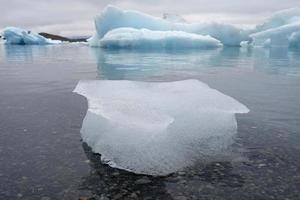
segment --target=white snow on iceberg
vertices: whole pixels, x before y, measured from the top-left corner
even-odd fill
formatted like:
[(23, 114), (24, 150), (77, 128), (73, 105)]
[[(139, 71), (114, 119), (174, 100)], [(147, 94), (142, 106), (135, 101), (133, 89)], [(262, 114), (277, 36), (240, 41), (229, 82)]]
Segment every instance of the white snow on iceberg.
[(88, 110), (81, 129), (82, 138), (96, 153), (100, 153), (103, 161), (114, 167), (142, 174), (159, 175), (166, 175), (191, 165), (195, 162), (226, 149), (232, 142), (233, 137), (237, 131), (237, 125), (235, 113), (246, 113), (250, 110), (234, 99), (219, 92), (196, 80), (189, 80), (173, 82), (146, 82), (98, 80), (96, 81), (80, 81), (73, 91), (86, 97), (88, 101)]
[(122, 10), (114, 6), (109, 5), (95, 18), (96, 34), (89, 40), (90, 46), (95, 46), (99, 45), (99, 41), (110, 31), (114, 29), (121, 28), (125, 28), (146, 29), (154, 31), (182, 31), (188, 33), (203, 35), (208, 35), (220, 41), (223, 45), (238, 46), (240, 45), (241, 41), (245, 41), (249, 39), (246, 32), (231, 25), (212, 23), (208, 24), (192, 23), (194, 24), (178, 22), (173, 22), (168, 19), (163, 19), (155, 17), (136, 11)]
[(8, 27), (3, 30), (3, 36), (5, 39), (5, 44), (17, 44), (24, 45), (28, 44), (33, 45), (55, 44), (60, 43), (60, 41), (56, 41), (54, 40), (48, 39), (36, 33), (22, 29), (14, 27)]
[(123, 28), (118, 28), (108, 32), (100, 41), (99, 39), (100, 44), (98, 46), (106, 48), (130, 48), (153, 49), (176, 49), (187, 48), (191, 49), (200, 48), (216, 48), (222, 46), (221, 42), (209, 36), (205, 36), (178, 31), (153, 31), (145, 29)]

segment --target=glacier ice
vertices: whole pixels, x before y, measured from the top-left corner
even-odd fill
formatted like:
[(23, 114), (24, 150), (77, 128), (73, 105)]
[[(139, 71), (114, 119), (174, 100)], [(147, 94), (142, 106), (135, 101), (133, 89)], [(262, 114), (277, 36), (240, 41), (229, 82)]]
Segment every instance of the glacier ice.
[(291, 8), (274, 13), (266, 22), (261, 25), (257, 26), (256, 31), (249, 36), (253, 39), (253, 45), (258, 46), (266, 46), (270, 47), (275, 46), (289, 46), (294, 47), (299, 46), (300, 39), (298, 35), (300, 31), (300, 8)]
[(154, 31), (182, 31), (188, 33), (198, 34), (203, 36), (208, 35), (220, 41), (223, 45), (234, 46), (239, 46), (241, 42), (249, 39), (247, 32), (243, 30), (230, 25), (214, 23), (191, 23), (175, 22), (171, 22), (170, 19), (163, 19), (151, 16), (137, 11), (123, 10), (117, 7), (109, 5), (95, 18), (96, 33), (89, 41), (90, 46), (99, 46), (99, 41), (110, 31), (114, 29), (121, 28), (125, 28), (146, 29)]
[(288, 39), (289, 43), (289, 46), (292, 47), (299, 47), (300, 45), (300, 31), (296, 32), (293, 32)]
[(18, 44), (23, 45), (28, 44), (35, 45), (54, 44), (60, 43), (60, 41), (56, 41), (54, 40), (48, 39), (36, 33), (19, 28), (15, 27), (6, 27), (3, 31), (3, 36), (5, 39), (5, 44)]
[(103, 161), (114, 167), (140, 174), (159, 175), (166, 175), (191, 165), (195, 162), (204, 159), (225, 149), (231, 144), (233, 138), (237, 131), (237, 125), (235, 113), (247, 113), (249, 109), (234, 99), (216, 90), (197, 80), (189, 80), (170, 82), (147, 82), (100, 80), (94, 81), (80, 81), (74, 91), (88, 99), (88, 110), (83, 122), (81, 132), (83, 140), (91, 147), (94, 152), (100, 153)]
[(268, 29), (264, 31), (258, 32), (250, 35), (253, 39), (253, 41), (254, 45), (258, 46), (263, 44), (269, 41), (271, 47), (272, 46), (289, 46), (289, 43), (290, 39), (293, 43), (297, 42), (295, 41), (295, 33), (296, 33), (300, 31), (300, 19), (298, 23), (293, 23), (281, 26), (274, 28)]
[(105, 34), (103, 38), (98, 42), (100, 42), (99, 46), (106, 48), (131, 48), (154, 49), (176, 49), (187, 48), (191, 49), (198, 48), (214, 48), (222, 46), (221, 42), (209, 36), (204, 36), (196, 34), (188, 33), (180, 31), (153, 31), (145, 29), (123, 28), (118, 28), (112, 30)]
[(298, 21), (300, 16), (300, 8), (296, 7), (297, 8), (291, 8), (283, 10), (276, 12), (270, 17), (262, 24), (261, 25), (257, 25), (256, 30), (256, 32), (259, 32), (274, 28), (275, 28), (288, 24)]

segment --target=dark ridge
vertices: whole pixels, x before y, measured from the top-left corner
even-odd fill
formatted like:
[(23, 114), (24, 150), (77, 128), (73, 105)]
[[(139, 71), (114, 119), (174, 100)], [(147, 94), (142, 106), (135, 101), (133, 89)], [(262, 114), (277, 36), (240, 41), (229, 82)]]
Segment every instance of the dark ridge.
[(44, 37), (49, 39), (56, 40), (71, 42), (85, 42), (88, 40), (85, 38), (79, 38), (73, 39), (57, 35), (47, 33), (43, 32), (42, 32), (38, 34)]

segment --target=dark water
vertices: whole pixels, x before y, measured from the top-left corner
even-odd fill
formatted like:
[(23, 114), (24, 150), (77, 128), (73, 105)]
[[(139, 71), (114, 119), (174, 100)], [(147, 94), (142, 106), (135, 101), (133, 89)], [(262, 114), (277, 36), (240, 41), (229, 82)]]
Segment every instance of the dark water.
[[(107, 51), (98, 49), (92, 49), (83, 45), (35, 46), (2, 46), (0, 48), (0, 199), (41, 199), (45, 200), (54, 199), (121, 199), (251, 199), (300, 199), (300, 53), (300, 49), (249, 49), (229, 48), (213, 50), (166, 52)], [(87, 110), (87, 101), (82, 97), (71, 92), (80, 79), (119, 79), (157, 81), (181, 80), (190, 78), (197, 79), (242, 102), (252, 111), (248, 114), (238, 116), (238, 136), (232, 148), (240, 155), (230, 160), (222, 158), (208, 163), (200, 163), (184, 171), (165, 177), (149, 177), (136, 175), (100, 164), (98, 155), (93, 154), (87, 146), (81, 142), (80, 133), (81, 124)]]

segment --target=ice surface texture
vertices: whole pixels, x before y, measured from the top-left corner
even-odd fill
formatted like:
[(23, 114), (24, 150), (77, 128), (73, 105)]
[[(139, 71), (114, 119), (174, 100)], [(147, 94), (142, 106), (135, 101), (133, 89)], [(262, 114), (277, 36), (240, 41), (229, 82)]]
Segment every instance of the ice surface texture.
[(97, 153), (101, 153), (103, 161), (114, 167), (142, 174), (159, 175), (165, 175), (191, 165), (195, 162), (221, 151), (230, 145), (237, 130), (237, 124), (234, 113), (246, 113), (250, 110), (234, 99), (219, 92), (196, 80), (189, 80), (174, 82), (145, 82), (96, 80), (98, 81), (80, 81), (74, 91), (75, 92), (86, 97), (88, 101), (88, 110), (81, 129), (82, 139)]
[(28, 44), (35, 45), (54, 44), (60, 43), (60, 41), (56, 41), (49, 39), (46, 38), (36, 33), (22, 29), (14, 27), (6, 27), (3, 32), (3, 36), (6, 40), (5, 44), (17, 44), (24, 45)]
[(221, 47), (222, 45), (219, 41), (209, 36), (205, 36), (178, 31), (152, 31), (145, 29), (123, 28), (119, 28), (108, 32), (100, 41), (100, 46), (106, 48), (130, 48), (153, 49), (176, 49), (187, 48), (191, 49), (200, 48), (212, 48)]
[(268, 47), (277, 46), (291, 46), (296, 47), (300, 45), (300, 39), (299, 35), (300, 29), (300, 8), (291, 8), (274, 13), (266, 22), (261, 25), (257, 26), (256, 31), (251, 35), (250, 35), (253, 39), (253, 44), (257, 46), (270, 46)]
[(154, 17), (137, 11), (123, 10), (113, 6), (108, 6), (95, 18), (96, 34), (89, 40), (90, 46), (100, 46), (99, 41), (110, 31), (114, 29), (121, 28), (147, 29), (153, 31), (179, 31), (201, 35), (208, 35), (220, 41), (223, 45), (238, 46), (240, 45), (241, 41), (247, 40), (249, 39), (246, 32), (231, 25), (213, 23), (209, 24), (205, 24), (195, 23), (194, 24), (175, 22), (170, 21), (170, 18), (164, 19)]

